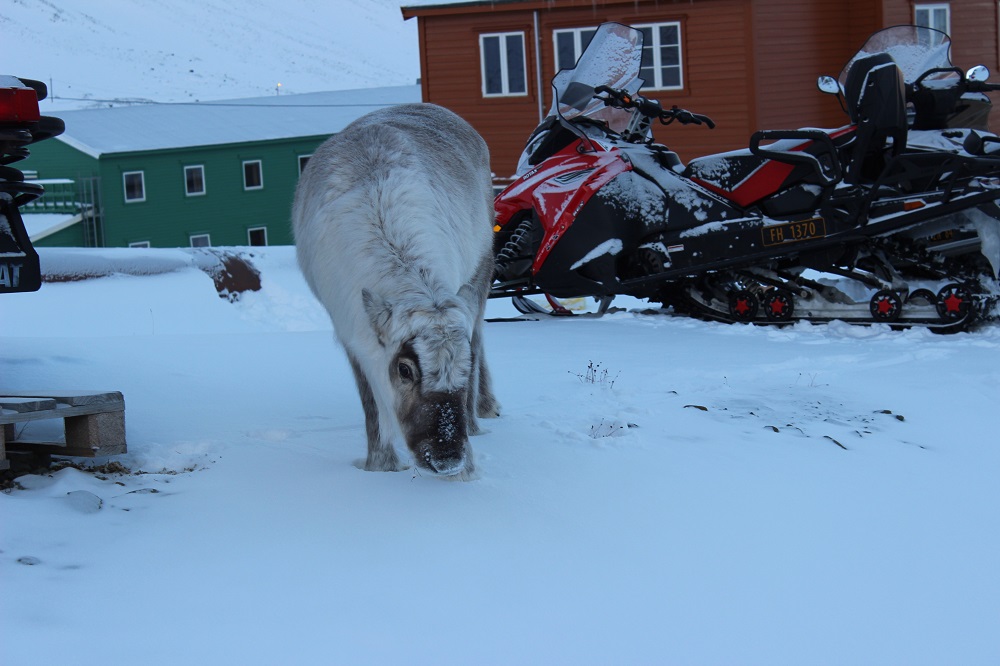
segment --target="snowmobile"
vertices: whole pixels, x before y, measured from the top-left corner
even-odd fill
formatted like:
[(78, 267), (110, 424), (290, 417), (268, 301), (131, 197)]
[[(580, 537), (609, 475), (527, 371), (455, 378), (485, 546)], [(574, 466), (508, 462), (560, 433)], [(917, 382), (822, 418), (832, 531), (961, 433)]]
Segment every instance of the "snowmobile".
[[(987, 93), (1000, 89), (1000, 84), (988, 83), (990, 71), (982, 64), (965, 71), (953, 65), (950, 58), (951, 42), (947, 33), (921, 26), (899, 25), (874, 33), (845, 66), (837, 79), (827, 76), (820, 77), (818, 84), (822, 91), (837, 95), (843, 107), (842, 91), (852, 64), (861, 57), (882, 52), (888, 53), (900, 69), (905, 83), (909, 127), (906, 150), (912, 152), (951, 152), (962, 155), (1000, 157), (1000, 138), (989, 130), (989, 117), (992, 105)], [(921, 227), (917, 236), (937, 259), (961, 255), (964, 261), (979, 262), (985, 272), (989, 269), (982, 248), (982, 241), (989, 243), (990, 220), (977, 208), (941, 221), (937, 228)], [(994, 210), (989, 217), (998, 218), (1000, 213)]]
[[(996, 300), (977, 263), (935, 261), (920, 234), (946, 218), (974, 211), (985, 212), (984, 238), (1000, 233), (995, 202), (1000, 196), (1000, 161), (990, 157), (945, 151), (907, 151), (906, 87), (900, 69), (885, 51), (866, 55), (852, 62), (841, 93), (852, 123), (839, 129), (766, 130), (755, 133), (746, 149), (698, 158), (684, 164), (676, 153), (652, 138), (653, 123), (715, 126), (709, 117), (639, 96), (642, 34), (629, 26), (609, 22), (600, 26), (576, 66), (553, 77), (553, 109), (527, 140), (515, 181), (496, 197), (494, 297), (511, 296), (521, 311), (547, 311), (525, 297), (536, 293), (556, 298), (592, 296), (605, 311), (615, 295), (625, 294), (671, 306), (676, 312), (731, 322), (787, 323), (798, 320), (919, 325), (940, 329), (961, 329), (991, 310)], [(991, 257), (994, 276), (1000, 257)], [(994, 251), (984, 239), (982, 250)]]
[(30, 144), (58, 135), (64, 131), (64, 122), (58, 118), (41, 116), (38, 102), (46, 97), (47, 89), (43, 82), (0, 74), (0, 293), (29, 292), (38, 290), (42, 282), (38, 255), (32, 245), (18, 208), (42, 196), (44, 188), (36, 183), (26, 182), (22, 172), (9, 165), (27, 157)]

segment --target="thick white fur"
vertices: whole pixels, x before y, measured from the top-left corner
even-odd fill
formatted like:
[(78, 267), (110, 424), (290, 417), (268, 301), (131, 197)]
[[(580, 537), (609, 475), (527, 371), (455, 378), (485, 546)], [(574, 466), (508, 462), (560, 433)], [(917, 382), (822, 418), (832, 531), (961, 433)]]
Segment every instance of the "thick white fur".
[[(479, 391), (474, 338), (481, 344), (482, 317), (492, 269), (492, 226), (494, 218), (488, 151), (484, 141), (467, 122), (446, 109), (428, 104), (411, 104), (375, 111), (358, 120), (323, 144), (311, 157), (298, 185), (293, 208), (293, 226), (299, 262), (309, 286), (329, 312), (340, 342), (367, 379), (378, 408), (378, 426), (383, 438), (401, 436), (389, 366), (402, 343), (409, 341), (417, 351), (428, 386), (445, 392), (471, 384), (470, 391)], [(387, 463), (373, 461), (373, 442), (369, 441), (368, 469), (399, 467), (391, 451), (385, 452)], [(469, 414), (470, 430), (475, 433), (475, 412)]]

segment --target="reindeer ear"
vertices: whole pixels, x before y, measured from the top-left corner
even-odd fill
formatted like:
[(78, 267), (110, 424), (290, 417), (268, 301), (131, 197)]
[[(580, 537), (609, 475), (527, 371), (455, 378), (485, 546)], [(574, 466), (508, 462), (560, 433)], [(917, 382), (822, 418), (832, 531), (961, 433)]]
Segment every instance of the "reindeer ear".
[(369, 318), (369, 322), (377, 336), (379, 343), (385, 347), (389, 324), (392, 315), (392, 309), (391, 304), (378, 294), (374, 294), (367, 289), (362, 289), (362, 300), (364, 309)]

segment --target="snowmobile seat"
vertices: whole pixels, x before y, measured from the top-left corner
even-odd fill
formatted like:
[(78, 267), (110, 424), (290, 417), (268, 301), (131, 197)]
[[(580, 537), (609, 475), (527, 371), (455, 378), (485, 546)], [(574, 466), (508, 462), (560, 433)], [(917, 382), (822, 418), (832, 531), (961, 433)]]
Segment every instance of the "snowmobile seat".
[[(845, 133), (840, 130), (805, 129), (760, 131), (754, 134), (749, 148), (694, 159), (689, 162), (683, 173), (685, 177), (743, 207), (751, 206), (787, 188), (805, 185), (818, 197), (823, 187), (831, 184), (840, 178), (840, 164), (835, 146)], [(767, 146), (761, 146), (762, 141), (772, 141)]]
[(907, 128), (905, 85), (903, 74), (890, 55), (879, 53), (859, 59), (852, 64), (845, 81), (844, 94), (850, 117), (856, 128), (854, 145), (844, 180), (852, 184), (877, 178), (886, 165), (887, 150), (894, 156), (900, 154), (906, 146)]

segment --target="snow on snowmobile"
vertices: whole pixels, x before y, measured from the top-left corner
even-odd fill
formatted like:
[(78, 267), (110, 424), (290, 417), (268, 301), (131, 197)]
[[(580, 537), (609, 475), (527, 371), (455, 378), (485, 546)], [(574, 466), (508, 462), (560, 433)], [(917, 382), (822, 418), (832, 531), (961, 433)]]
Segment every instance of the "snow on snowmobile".
[(38, 290), (42, 282), (38, 255), (32, 245), (18, 207), (37, 199), (45, 192), (41, 185), (25, 182), (23, 173), (10, 165), (28, 156), (28, 145), (60, 134), (64, 129), (63, 120), (40, 115), (38, 101), (46, 97), (47, 89), (42, 82), (0, 74), (0, 293), (29, 292)]
[[(517, 179), (496, 197), (496, 271), (491, 297), (511, 296), (521, 311), (544, 310), (525, 297), (535, 293), (557, 298), (593, 296), (605, 311), (615, 295), (626, 294), (671, 306), (678, 312), (730, 322), (790, 323), (797, 320), (922, 325), (942, 330), (963, 328), (991, 310), (997, 298), (975, 264), (930, 261), (918, 230), (933, 227), (942, 218), (980, 209), (993, 210), (1000, 193), (1000, 163), (989, 157), (944, 151), (906, 151), (907, 125), (905, 84), (900, 70), (887, 52), (874, 53), (854, 60), (842, 92), (852, 123), (836, 130), (806, 129), (757, 131), (748, 148), (682, 162), (677, 154), (652, 138), (652, 123), (714, 126), (709, 117), (674, 107), (669, 109), (639, 95), (642, 34), (628, 25), (603, 24), (574, 68), (559, 72), (553, 79), (554, 100), (551, 112), (533, 132), (522, 155)], [(927, 268), (910, 280), (896, 266)], [(993, 234), (1000, 223), (987, 212)], [(1000, 257), (991, 258), (994, 276)]]

